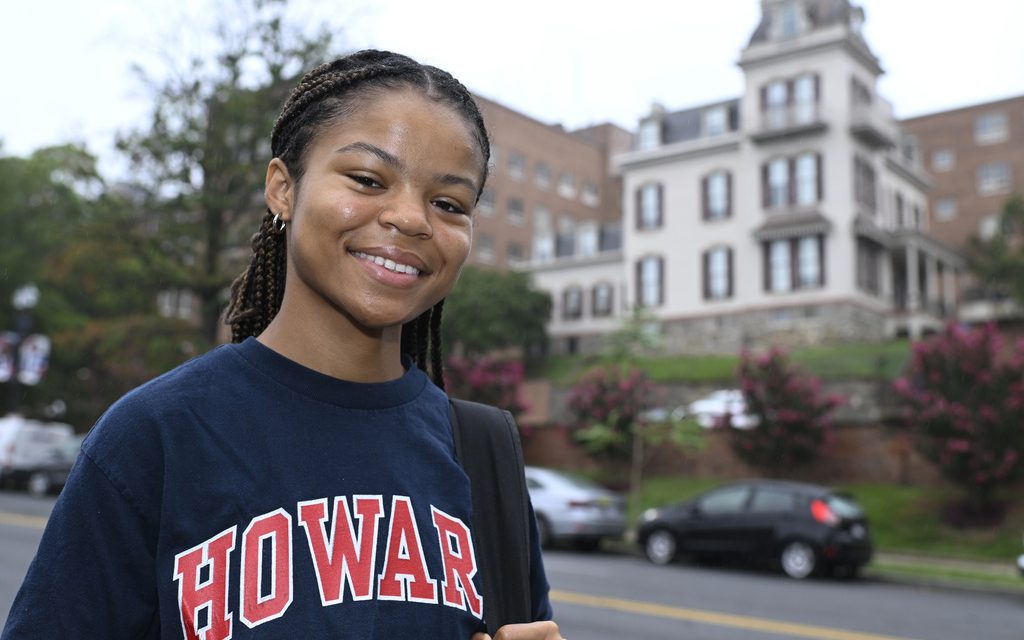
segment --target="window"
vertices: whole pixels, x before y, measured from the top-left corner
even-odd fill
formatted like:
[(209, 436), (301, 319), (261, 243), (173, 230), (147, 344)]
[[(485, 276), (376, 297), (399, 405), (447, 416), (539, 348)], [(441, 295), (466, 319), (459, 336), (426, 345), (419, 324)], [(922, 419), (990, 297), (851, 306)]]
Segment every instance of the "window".
[(658, 256), (648, 256), (637, 262), (637, 304), (641, 307), (653, 307), (661, 305), (663, 301), (663, 259)]
[(707, 496), (700, 501), (699, 508), (702, 513), (711, 514), (719, 514), (738, 513), (742, 512), (745, 508), (750, 492), (747, 487), (730, 487), (715, 492)]
[(1011, 175), (1009, 163), (1004, 162), (990, 162), (980, 166), (977, 171), (977, 181), (976, 186), (978, 194), (982, 196), (1007, 193), (1010, 189), (1011, 185)]
[(793, 88), (793, 101), (795, 106), (793, 116), (796, 124), (806, 124), (815, 121), (818, 86), (818, 75), (808, 73), (796, 77)]
[(876, 198), (876, 176), (874, 168), (870, 163), (859, 156), (855, 156), (854, 161), (855, 195), (856, 201), (871, 213), (875, 213), (877, 207)]
[(942, 198), (936, 201), (935, 210), (936, 216), (938, 220), (948, 221), (954, 219), (957, 213), (957, 203), (956, 198), (948, 197), (946, 198)]
[(481, 233), (475, 238), (477, 258), (480, 262), (491, 263), (495, 261), (495, 248), (494, 237), (488, 234)]
[(511, 224), (522, 225), (525, 218), (525, 213), (523, 201), (520, 198), (508, 198), (507, 205), (507, 214), (508, 220)]
[(507, 160), (508, 160), (508, 170), (510, 177), (516, 180), (521, 180), (525, 177), (526, 165), (524, 157), (519, 152), (509, 152)]
[(588, 224), (580, 225), (577, 231), (579, 248), (579, 256), (584, 257), (595, 255), (598, 251), (598, 227), (594, 222)]
[(581, 318), (583, 314), (583, 293), (580, 287), (575, 286), (567, 288), (563, 293), (563, 311), (562, 316), (564, 320), (572, 320)]
[(704, 298), (710, 300), (718, 300), (730, 298), (732, 294), (732, 252), (730, 248), (724, 247), (719, 247), (705, 252), (703, 256), (703, 264), (704, 282), (703, 286)]
[(705, 177), (702, 182), (703, 202), (703, 219), (708, 220), (716, 220), (726, 218), (731, 215), (731, 175), (725, 171), (717, 171)]
[(768, 199), (766, 204), (772, 208), (777, 208), (786, 206), (789, 202), (789, 161), (785, 158), (778, 158), (773, 160), (767, 165)]
[(546, 190), (550, 188), (552, 176), (550, 167), (543, 163), (537, 163), (535, 170), (535, 180), (537, 187)]
[(803, 153), (796, 158), (796, 205), (810, 205), (819, 201), (818, 156), (814, 153)]
[(766, 126), (771, 129), (784, 127), (787, 123), (788, 117), (788, 89), (786, 80), (775, 80), (762, 89), (762, 107), (766, 114)]
[(790, 262), (790, 244), (788, 240), (778, 240), (770, 243), (770, 291), (775, 292), (785, 292), (790, 291), (792, 282)]
[(495, 204), (496, 200), (494, 192), (488, 189), (483, 190), (476, 208), (484, 215), (493, 215), (495, 211)]
[(561, 215), (558, 221), (558, 231), (555, 238), (555, 256), (559, 258), (572, 257), (575, 253), (575, 231), (576, 227), (574, 219), (568, 215)]
[(778, 36), (782, 38), (789, 38), (797, 36), (800, 31), (800, 22), (799, 7), (796, 2), (789, 2), (781, 7), (779, 11), (779, 17)]
[(599, 206), (600, 202), (599, 193), (597, 185), (587, 180), (583, 185), (581, 197), (582, 202), (588, 206), (593, 207)]
[(996, 236), (999, 230), (1000, 222), (1000, 216), (992, 214), (982, 217), (979, 226), (979, 236), (984, 240), (989, 240)]
[(720, 135), (727, 132), (728, 128), (728, 115), (725, 107), (715, 107), (705, 111), (705, 135), (712, 136)]
[(545, 231), (539, 231), (535, 234), (533, 242), (533, 257), (536, 262), (546, 262), (550, 261), (554, 258), (555, 250), (555, 235), (549, 230)]
[(821, 273), (820, 236), (808, 236), (798, 239), (798, 288), (810, 288), (817, 287), (822, 284)]
[(790, 512), (796, 509), (797, 503), (795, 495), (790, 492), (778, 489), (760, 487), (754, 493), (750, 505), (750, 511), (759, 513), (780, 512)]
[(612, 314), (613, 306), (613, 286), (609, 283), (600, 283), (595, 285), (592, 291), (592, 314), (596, 317), (604, 317)]
[(660, 184), (654, 183), (647, 183), (637, 190), (637, 228), (641, 230), (659, 228), (662, 223), (662, 188)]
[(517, 242), (509, 242), (506, 247), (506, 252), (507, 262), (510, 264), (517, 264), (524, 261), (523, 245)]
[(563, 172), (560, 176), (558, 188), (558, 193), (564, 197), (569, 198), (574, 198), (576, 194), (575, 177), (571, 172)]
[(937, 172), (946, 172), (952, 170), (955, 166), (955, 154), (953, 150), (949, 149), (942, 149), (933, 151), (931, 165), (933, 170)]
[(975, 122), (975, 143), (982, 145), (991, 144), (1001, 142), (1007, 139), (1008, 135), (1008, 122), (1005, 112), (991, 112), (982, 115), (977, 118)]
[(639, 128), (638, 143), (638, 149), (643, 150), (652, 149), (658, 147), (661, 143), (661, 120), (653, 119), (642, 121)]

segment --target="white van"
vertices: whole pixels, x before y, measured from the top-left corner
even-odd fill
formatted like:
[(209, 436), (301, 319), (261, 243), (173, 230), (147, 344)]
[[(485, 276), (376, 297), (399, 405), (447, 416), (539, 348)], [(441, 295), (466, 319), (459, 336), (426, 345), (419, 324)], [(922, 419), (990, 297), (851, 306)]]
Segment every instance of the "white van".
[(16, 485), (22, 483), (31, 471), (57, 458), (73, 439), (74, 431), (71, 425), (53, 422), (45, 423), (25, 418), (15, 414), (10, 414), (0, 419), (0, 486)]

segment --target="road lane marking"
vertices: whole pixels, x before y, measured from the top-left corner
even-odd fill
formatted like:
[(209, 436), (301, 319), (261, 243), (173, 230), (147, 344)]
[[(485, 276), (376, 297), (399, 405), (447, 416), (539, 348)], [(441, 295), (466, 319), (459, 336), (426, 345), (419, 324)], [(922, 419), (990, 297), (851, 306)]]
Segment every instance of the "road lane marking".
[(48, 521), (48, 517), (26, 515), (22, 514), (6, 512), (0, 512), (0, 524), (19, 526), (30, 528), (43, 529)]
[(791, 623), (768, 619), (657, 604), (646, 602), (557, 590), (551, 590), (550, 597), (552, 601), (579, 605), (695, 622), (719, 626), (770, 633), (790, 637), (811, 638), (817, 640), (912, 640), (908, 638), (849, 631), (811, 625)]

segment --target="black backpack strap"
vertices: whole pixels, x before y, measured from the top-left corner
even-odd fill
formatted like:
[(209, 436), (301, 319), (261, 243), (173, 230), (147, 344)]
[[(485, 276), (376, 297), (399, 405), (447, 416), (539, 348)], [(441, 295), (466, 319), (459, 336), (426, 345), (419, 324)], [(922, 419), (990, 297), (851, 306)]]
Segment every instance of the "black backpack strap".
[(472, 520), (475, 555), (482, 578), (485, 622), (492, 637), (503, 624), (530, 622), (533, 618), (530, 588), (530, 528), (528, 495), (525, 482), (523, 455), (517, 427), (510, 412), (474, 402), (452, 399), (450, 412), (457, 458), (470, 479), (472, 494)]

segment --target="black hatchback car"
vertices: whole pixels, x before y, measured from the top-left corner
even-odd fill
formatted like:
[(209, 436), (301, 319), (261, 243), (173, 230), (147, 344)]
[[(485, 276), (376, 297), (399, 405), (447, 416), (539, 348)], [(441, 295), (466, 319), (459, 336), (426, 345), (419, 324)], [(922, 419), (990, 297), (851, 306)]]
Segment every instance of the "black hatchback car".
[(843, 572), (853, 577), (870, 560), (873, 550), (867, 519), (863, 511), (853, 498), (820, 485), (769, 480), (752, 480), (731, 484), (708, 491), (687, 502), (645, 511), (637, 530), (637, 541), (649, 560), (656, 564), (667, 564), (682, 554), (701, 560), (735, 560), (773, 565), (792, 578), (802, 579), (817, 573), (827, 574)]

